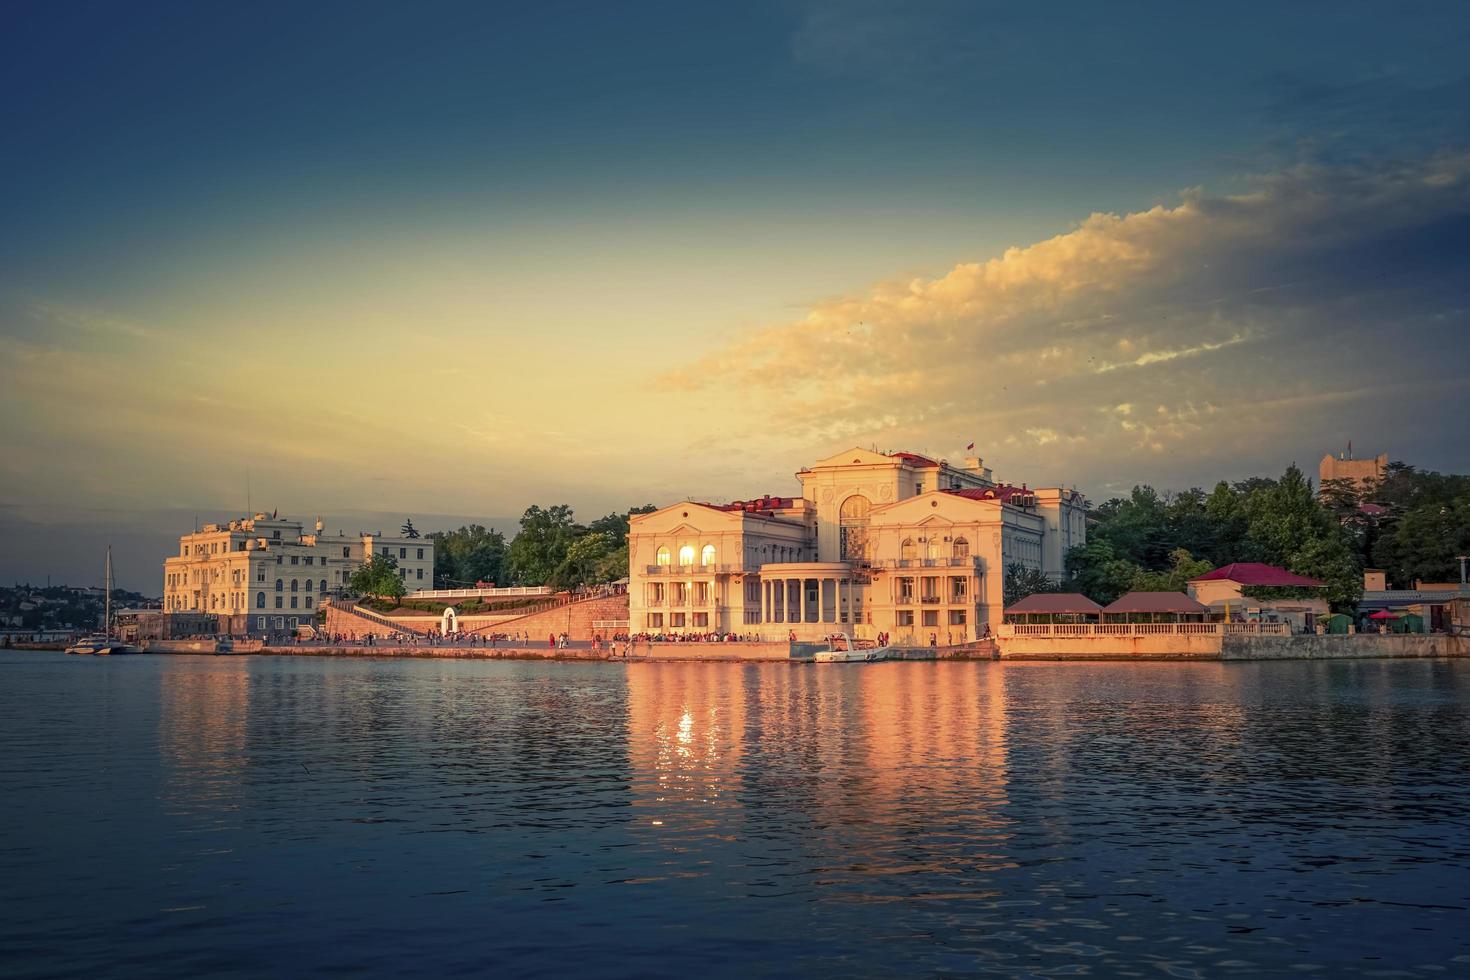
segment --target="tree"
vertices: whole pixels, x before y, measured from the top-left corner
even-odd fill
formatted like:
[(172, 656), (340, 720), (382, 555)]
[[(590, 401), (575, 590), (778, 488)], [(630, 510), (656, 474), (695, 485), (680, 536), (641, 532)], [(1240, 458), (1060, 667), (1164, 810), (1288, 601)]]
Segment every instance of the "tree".
[(416, 539), (420, 537), (420, 532), (416, 529), (412, 523), (411, 518), (407, 518), (401, 528), (401, 532), (405, 538), (412, 539)]
[[(568, 589), (591, 584), (600, 584), (625, 575), (627, 570), (627, 543), (618, 544), (612, 532), (592, 532), (575, 539), (567, 548), (566, 556), (551, 576), (550, 584), (557, 588)], [(609, 558), (621, 553), (622, 557), (621, 569), (609, 564)], [(603, 578), (610, 571), (617, 571), (613, 578)]]
[(1007, 566), (1003, 581), (1003, 601), (1005, 606), (1009, 606), (1032, 594), (1056, 591), (1056, 586), (1044, 573), (1039, 570), (1029, 568), (1015, 561)]
[(357, 596), (375, 596), (396, 601), (402, 598), (406, 591), (405, 585), (399, 574), (396, 559), (387, 556), (375, 555), (353, 572), (348, 581), (348, 589)]
[(1373, 553), (1375, 561), (1388, 572), (1392, 581), (1404, 588), (1412, 587), (1416, 582), (1454, 581), (1458, 579), (1458, 556), (1470, 553), (1470, 493), (1450, 501), (1427, 500), (1405, 513), (1379, 541)]
[(507, 546), (503, 533), (473, 523), (450, 532), (433, 532), (427, 536), (435, 543), (435, 564), (434, 575), (437, 582), (446, 585), (469, 586), (481, 581), (499, 583), (506, 581)]
[(1138, 570), (1130, 584), (1129, 591), (1136, 591), (1186, 592), (1188, 582), (1213, 570), (1214, 566), (1210, 562), (1196, 559), (1187, 550), (1180, 548), (1171, 553), (1171, 563), (1169, 569), (1158, 571)]
[(1133, 581), (1142, 570), (1139, 566), (1119, 556), (1105, 537), (1091, 537), (1086, 545), (1072, 549), (1067, 558), (1067, 566), (1075, 588), (1095, 601), (1104, 605), (1111, 603), (1131, 589)]
[(573, 510), (568, 505), (560, 504), (543, 509), (536, 504), (527, 509), (520, 520), (520, 530), (508, 549), (508, 564), (511, 575), (521, 585), (547, 585), (552, 583), (553, 576), (566, 558), (571, 543), (587, 530), (573, 523)]

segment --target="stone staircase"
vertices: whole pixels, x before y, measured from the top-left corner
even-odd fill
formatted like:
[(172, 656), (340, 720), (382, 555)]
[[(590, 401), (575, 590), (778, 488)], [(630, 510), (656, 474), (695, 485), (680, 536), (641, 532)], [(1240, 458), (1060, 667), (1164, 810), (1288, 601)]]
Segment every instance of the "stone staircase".
[(422, 638), (427, 635), (424, 631), (407, 626), (352, 603), (340, 600), (334, 600), (327, 605), (327, 617), (323, 629), (328, 634), (347, 634), (357, 639), (369, 633), (381, 636), (390, 634), (413, 638)]

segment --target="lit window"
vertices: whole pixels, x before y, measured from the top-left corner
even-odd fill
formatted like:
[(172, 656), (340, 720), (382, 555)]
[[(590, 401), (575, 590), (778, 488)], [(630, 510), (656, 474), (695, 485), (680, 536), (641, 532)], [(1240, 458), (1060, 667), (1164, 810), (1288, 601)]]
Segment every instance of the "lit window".
[(970, 557), (970, 548), (967, 539), (960, 537), (954, 540), (953, 545), (953, 557), (962, 559)]
[(715, 545), (707, 544), (702, 548), (701, 555), (701, 564), (706, 566), (714, 564), (716, 555)]
[(685, 545), (680, 548), (679, 553), (679, 566), (692, 566), (694, 563), (694, 549), (692, 545)]
[(657, 565), (666, 567), (670, 565), (670, 552), (668, 547), (664, 546), (657, 549), (656, 560)]
[(915, 542), (911, 539), (907, 538), (902, 541), (900, 551), (900, 558), (903, 560), (914, 560), (917, 556), (917, 552)]

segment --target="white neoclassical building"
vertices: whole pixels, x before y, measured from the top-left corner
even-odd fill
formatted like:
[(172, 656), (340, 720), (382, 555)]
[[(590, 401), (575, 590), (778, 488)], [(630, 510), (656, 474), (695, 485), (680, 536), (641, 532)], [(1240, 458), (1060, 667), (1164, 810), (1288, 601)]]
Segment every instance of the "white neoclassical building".
[(433, 588), (434, 542), (424, 538), (387, 537), (379, 533), (326, 534), (319, 519), (312, 534), (307, 532), (301, 522), (257, 512), (253, 517), (208, 525), (180, 537), (178, 553), (164, 560), (164, 612), (169, 613), (206, 613), (218, 616), (222, 631), (237, 634), (281, 632), (312, 621), (323, 600), (341, 594), (349, 577), (371, 554), (393, 558), (408, 591)]
[(731, 632), (816, 639), (840, 629), (867, 638), (886, 631), (899, 641), (946, 644), (977, 638), (1001, 623), (1003, 570), (1014, 562), (1061, 579), (1066, 551), (1085, 542), (1085, 499), (1076, 490), (1019, 487), (995, 482), (979, 457), (956, 466), (915, 454), (851, 449), (799, 471), (801, 497), (764, 497), (720, 505), (687, 501), (630, 519), (630, 629), (636, 633)]

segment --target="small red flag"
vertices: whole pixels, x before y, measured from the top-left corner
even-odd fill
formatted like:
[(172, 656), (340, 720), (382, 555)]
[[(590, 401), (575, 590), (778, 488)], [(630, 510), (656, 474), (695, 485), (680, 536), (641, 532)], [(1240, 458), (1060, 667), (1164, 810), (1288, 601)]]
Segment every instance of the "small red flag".
[(966, 450), (972, 450), (975, 448), (975, 444), (976, 443), (972, 442), (967, 445)]

